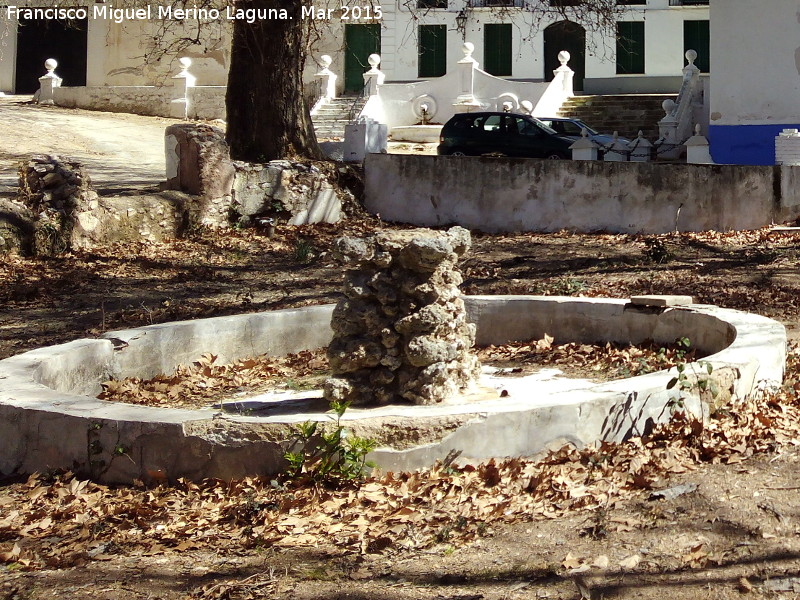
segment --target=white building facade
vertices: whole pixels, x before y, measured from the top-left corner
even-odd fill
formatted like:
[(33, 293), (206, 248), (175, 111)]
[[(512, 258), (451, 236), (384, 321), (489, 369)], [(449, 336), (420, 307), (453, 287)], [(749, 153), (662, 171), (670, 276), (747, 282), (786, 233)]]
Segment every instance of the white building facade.
[[(314, 52), (334, 56), (333, 70), (340, 73), (340, 91), (357, 91), (370, 54), (377, 53), (382, 57), (381, 69), (389, 82), (410, 81), (441, 76), (458, 60), (464, 40), (474, 43), (480, 67), (495, 75), (518, 80), (549, 80), (558, 64), (557, 53), (565, 48), (573, 55), (570, 65), (576, 72), (576, 89), (591, 93), (674, 92), (679, 88), (684, 51), (691, 46), (700, 53), (698, 64), (708, 69), (709, 0), (620, 0), (617, 32), (590, 33), (579, 25), (553, 17), (543, 20), (524, 8), (524, 0), (422, 0), (360, 3), (349, 0), (350, 13), (336, 12), (331, 20), (329, 33)], [(158, 19), (126, 20), (119, 24), (108, 18), (97, 18), (93, 5), (85, 5), (90, 17), (64, 34), (56, 25), (39, 31), (37, 22), (22, 23), (8, 14), (7, 6), (0, 7), (0, 92), (32, 93), (45, 58), (57, 58), (65, 85), (152, 85), (176, 68), (170, 57), (154, 62), (148, 40), (162, 33)], [(199, 42), (181, 53), (193, 59), (193, 72), (198, 78), (198, 85), (224, 85), (229, 53), (229, 37), (224, 23), (218, 23)], [(546, 3), (570, 0), (540, 0)]]
[(750, 0), (711, 0), (711, 59), (714, 65), (714, 74), (711, 80), (709, 141), (713, 158), (718, 163), (766, 165), (775, 164), (775, 139), (783, 129), (800, 127), (800, 3), (796, 0), (765, 0), (757, 3)]
[[(709, 0), (620, 0), (617, 31), (591, 33), (576, 23), (566, 22), (553, 13), (543, 21), (540, 14), (527, 11), (523, 0), (422, 0), (416, 0), (416, 6), (408, 7), (405, 3), (384, 4), (380, 41), (374, 48), (382, 57), (381, 68), (389, 81), (408, 81), (441, 75), (460, 55), (460, 47), (465, 40), (476, 46), (474, 55), (483, 69), (494, 75), (521, 80), (547, 80), (552, 78), (552, 70), (558, 67), (557, 52), (567, 50), (573, 55), (569, 65), (576, 71), (576, 89), (593, 94), (624, 93), (675, 92), (680, 86), (685, 50), (691, 48), (698, 51), (700, 69), (709, 72)], [(360, 25), (345, 25), (346, 29), (356, 29)], [(351, 60), (344, 48), (344, 62)]]

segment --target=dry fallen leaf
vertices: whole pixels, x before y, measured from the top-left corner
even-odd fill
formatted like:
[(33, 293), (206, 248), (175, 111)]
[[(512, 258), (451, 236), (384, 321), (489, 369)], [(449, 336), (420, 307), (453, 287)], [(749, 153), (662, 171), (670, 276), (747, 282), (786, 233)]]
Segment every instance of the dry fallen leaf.
[(619, 562), (619, 566), (625, 569), (631, 570), (637, 567), (641, 560), (641, 556), (637, 554), (628, 557)]

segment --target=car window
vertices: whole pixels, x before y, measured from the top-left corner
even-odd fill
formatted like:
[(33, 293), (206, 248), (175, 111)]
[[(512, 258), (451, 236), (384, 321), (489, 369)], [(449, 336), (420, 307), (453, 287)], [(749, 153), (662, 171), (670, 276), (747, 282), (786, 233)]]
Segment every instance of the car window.
[(548, 134), (553, 135), (558, 134), (554, 129), (535, 117), (530, 117), (531, 121), (538, 125), (541, 130)]
[[(563, 121), (565, 122), (560, 122), (561, 128), (560, 132), (569, 135), (576, 135), (580, 136), (582, 131), (581, 126), (575, 123), (568, 121)], [(559, 130), (554, 127), (554, 129)]]
[(468, 129), (473, 126), (474, 119), (470, 118), (463, 118), (456, 120), (451, 123), (452, 128), (459, 130), (464, 130)]
[(526, 119), (519, 118), (515, 118), (517, 131), (522, 135), (533, 136), (537, 136), (542, 135), (542, 130), (533, 122)]
[(501, 128), (502, 115), (488, 115), (483, 122), (483, 129), (488, 132), (499, 132)]

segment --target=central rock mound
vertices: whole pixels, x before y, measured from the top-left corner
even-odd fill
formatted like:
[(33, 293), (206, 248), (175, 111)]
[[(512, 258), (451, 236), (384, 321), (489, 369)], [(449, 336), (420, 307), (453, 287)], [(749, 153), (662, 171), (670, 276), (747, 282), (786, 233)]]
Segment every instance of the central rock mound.
[(367, 238), (344, 237), (337, 239), (334, 254), (345, 269), (344, 299), (337, 304), (332, 317), (333, 339), (327, 351), (334, 377), (325, 382), (325, 396), (328, 400), (347, 401), (354, 405), (372, 405), (392, 403), (436, 404), (451, 398), (472, 385), (480, 371), (479, 361), (469, 352), (475, 341), (475, 325), (468, 322), (458, 286), (463, 281), (456, 262), (471, 246), (470, 234), (465, 228), (454, 227), (444, 233), (425, 229), (380, 232)]

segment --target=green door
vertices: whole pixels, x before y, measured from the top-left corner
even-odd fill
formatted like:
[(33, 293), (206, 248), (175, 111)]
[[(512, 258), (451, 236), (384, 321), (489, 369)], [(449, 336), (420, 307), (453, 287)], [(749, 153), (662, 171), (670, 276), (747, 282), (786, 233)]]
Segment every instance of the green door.
[(419, 25), (418, 74), (419, 77), (440, 77), (446, 74), (446, 59), (447, 25)]
[(374, 24), (345, 24), (345, 92), (360, 92), (364, 86), (363, 74), (369, 69), (368, 56), (374, 53), (380, 54), (381, 48), (381, 36), (380, 23)]
[[(698, 56), (694, 64), (699, 68), (702, 73), (710, 73), (710, 43), (709, 20), (688, 20), (684, 22), (684, 55), (687, 50), (691, 49), (696, 51)], [(684, 57), (684, 64), (688, 63)]]
[(506, 77), (512, 75), (512, 26), (509, 22), (499, 24), (486, 24), (484, 27), (484, 64), (483, 69), (487, 72), (496, 76)]
[(560, 21), (547, 27), (544, 32), (544, 77), (546, 81), (552, 81), (554, 77), (553, 71), (561, 66), (557, 55), (563, 50), (569, 52), (571, 56), (568, 65), (574, 72), (573, 85), (575, 91), (582, 90), (585, 76), (586, 30), (579, 24), (569, 21)]

